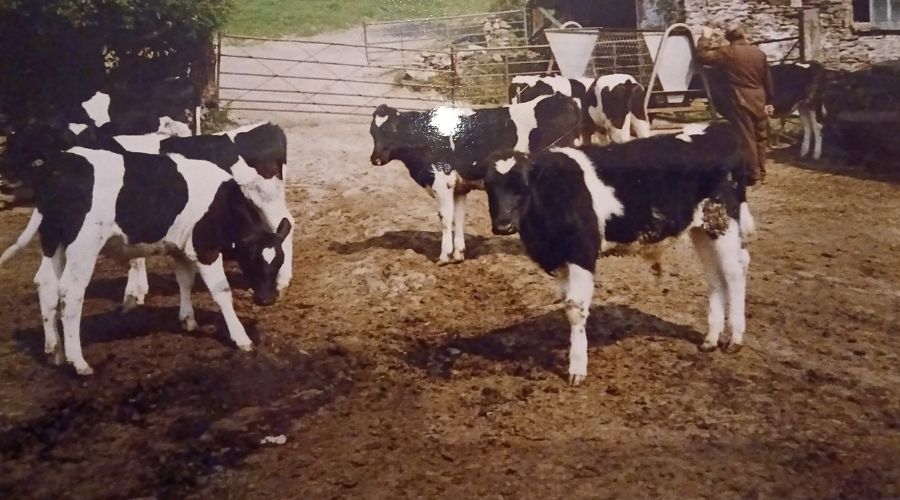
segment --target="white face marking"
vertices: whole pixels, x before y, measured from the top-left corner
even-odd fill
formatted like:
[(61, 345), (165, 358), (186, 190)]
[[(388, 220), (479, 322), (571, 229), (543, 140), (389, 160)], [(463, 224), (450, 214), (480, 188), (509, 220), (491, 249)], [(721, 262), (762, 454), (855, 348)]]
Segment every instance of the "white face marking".
[(110, 96), (101, 92), (97, 92), (88, 100), (82, 103), (83, 108), (96, 126), (100, 127), (110, 122), (109, 110), (110, 100)]
[(68, 127), (70, 131), (77, 135), (84, 131), (84, 130), (88, 128), (88, 125), (84, 124), (72, 123), (70, 123)]
[(274, 260), (277, 254), (275, 248), (265, 248), (262, 252), (262, 258), (267, 264), (271, 264)]
[(516, 159), (513, 157), (499, 160), (495, 163), (495, 167), (496, 171), (502, 175), (507, 174), (513, 167), (516, 163)]
[(380, 128), (389, 118), (389, 116), (388, 115), (384, 116), (376, 115), (374, 119), (375, 126)]
[(598, 177), (594, 165), (583, 151), (572, 148), (555, 148), (550, 151), (563, 153), (573, 159), (583, 171), (585, 184), (591, 196), (593, 208), (602, 229), (610, 218), (614, 215), (620, 216), (624, 214), (624, 205), (616, 198), (614, 188), (604, 184)]

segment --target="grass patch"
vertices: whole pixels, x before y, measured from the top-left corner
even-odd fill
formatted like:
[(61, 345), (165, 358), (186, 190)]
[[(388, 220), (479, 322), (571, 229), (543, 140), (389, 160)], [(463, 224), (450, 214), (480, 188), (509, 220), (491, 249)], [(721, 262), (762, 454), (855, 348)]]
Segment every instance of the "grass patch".
[(234, 0), (234, 9), (224, 30), (227, 34), (257, 36), (275, 36), (288, 35), (307, 36), (327, 31), (345, 28), (369, 20), (392, 20), (483, 12), (493, 10), (492, 2), (484, 0)]

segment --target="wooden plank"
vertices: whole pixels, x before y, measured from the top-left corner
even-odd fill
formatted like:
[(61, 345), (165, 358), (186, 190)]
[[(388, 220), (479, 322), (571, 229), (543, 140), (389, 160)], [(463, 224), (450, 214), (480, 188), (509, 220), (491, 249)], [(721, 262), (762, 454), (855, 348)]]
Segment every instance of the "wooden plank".
[(801, 61), (824, 61), (824, 56), (822, 38), (821, 24), (819, 18), (819, 8), (806, 8), (801, 11), (800, 29), (801, 33)]

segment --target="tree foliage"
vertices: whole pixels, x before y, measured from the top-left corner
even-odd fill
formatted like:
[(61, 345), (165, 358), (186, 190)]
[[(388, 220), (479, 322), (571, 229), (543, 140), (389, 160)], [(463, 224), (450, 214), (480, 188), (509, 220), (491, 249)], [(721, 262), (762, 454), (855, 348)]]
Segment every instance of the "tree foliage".
[(81, 101), (98, 89), (116, 85), (141, 86), (172, 76), (196, 77), (191, 72), (193, 63), (203, 58), (212, 34), (225, 20), (232, 0), (0, 0), (0, 80), (0, 105), (14, 118), (40, 115), (61, 104)]

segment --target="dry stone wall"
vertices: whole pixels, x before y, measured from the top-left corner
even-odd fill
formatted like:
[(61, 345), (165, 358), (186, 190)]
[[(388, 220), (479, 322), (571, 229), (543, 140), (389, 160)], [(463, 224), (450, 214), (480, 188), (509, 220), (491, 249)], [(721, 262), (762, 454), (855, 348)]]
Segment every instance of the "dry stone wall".
[[(814, 7), (820, 9), (820, 19), (823, 36), (824, 62), (830, 69), (856, 70), (868, 67), (872, 64), (900, 59), (900, 32), (886, 32), (870, 31), (853, 22), (852, 0), (802, 1), (804, 8)], [(685, 20), (690, 25), (723, 24), (731, 20), (738, 20), (745, 25), (752, 40), (767, 40), (799, 36), (799, 8), (790, 6), (790, 0), (753, 0), (749, 1), (729, 0), (685, 0)], [(778, 60), (788, 51), (793, 43), (767, 44), (760, 47), (774, 60)]]

